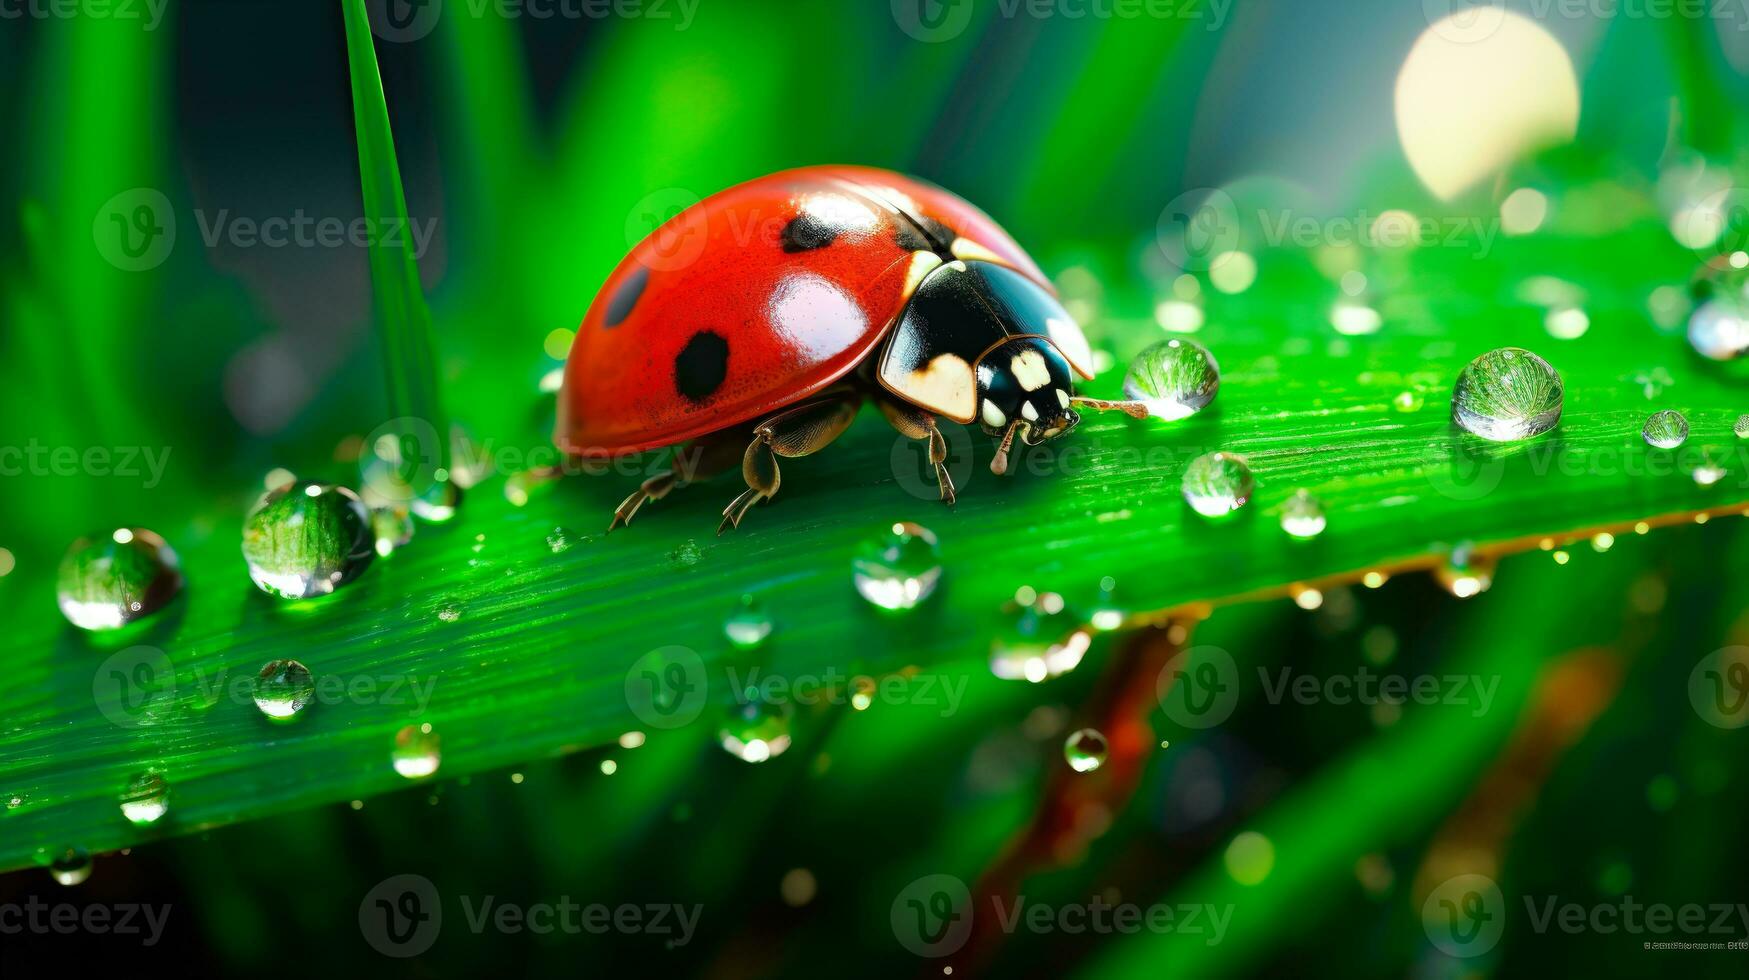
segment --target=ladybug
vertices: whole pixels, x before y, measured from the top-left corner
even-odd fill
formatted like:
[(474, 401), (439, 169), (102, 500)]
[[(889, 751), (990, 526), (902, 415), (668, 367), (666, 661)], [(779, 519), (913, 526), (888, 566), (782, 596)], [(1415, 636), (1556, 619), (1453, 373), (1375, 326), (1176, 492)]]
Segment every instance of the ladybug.
[(564, 371), (554, 443), (565, 453), (595, 461), (672, 446), (671, 470), (648, 479), (616, 508), (608, 531), (630, 522), (645, 502), (738, 465), (748, 487), (725, 508), (718, 533), (738, 525), (752, 505), (775, 496), (780, 486), (779, 458), (807, 457), (846, 431), (863, 400), (871, 400), (900, 434), (926, 442), (944, 503), (956, 500), (939, 423), (975, 424), (1000, 441), (991, 469), (1004, 474), (1013, 442), (1035, 445), (1069, 433), (1080, 420), (1075, 407), (1147, 415), (1143, 404), (1076, 397), (1073, 380), (1092, 378), (1091, 348), (1037, 265), (1003, 229), (975, 206), (932, 184), (882, 169), (819, 165), (776, 173), (722, 191), (673, 216), (631, 250), (609, 277), (581, 323)]

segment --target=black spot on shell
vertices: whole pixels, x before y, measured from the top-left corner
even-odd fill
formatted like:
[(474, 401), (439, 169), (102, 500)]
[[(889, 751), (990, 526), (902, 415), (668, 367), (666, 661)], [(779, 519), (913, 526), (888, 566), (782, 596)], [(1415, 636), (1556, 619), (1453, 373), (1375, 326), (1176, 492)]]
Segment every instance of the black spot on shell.
[(627, 318), (641, 297), (647, 285), (650, 269), (640, 265), (620, 284), (609, 301), (603, 320), (603, 327), (610, 328), (617, 326)]
[(781, 237), (782, 248), (787, 254), (815, 250), (829, 245), (838, 238), (839, 230), (820, 218), (804, 211), (789, 221), (782, 230)]
[(729, 347), (726, 339), (712, 331), (706, 330), (695, 333), (675, 359), (675, 383), (680, 394), (694, 402), (701, 402), (714, 393), (726, 377)]

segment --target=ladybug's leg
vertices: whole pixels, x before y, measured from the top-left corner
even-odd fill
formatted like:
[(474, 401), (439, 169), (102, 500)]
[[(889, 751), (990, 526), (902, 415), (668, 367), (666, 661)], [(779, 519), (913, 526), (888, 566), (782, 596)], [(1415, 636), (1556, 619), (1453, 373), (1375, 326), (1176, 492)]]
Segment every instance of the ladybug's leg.
[(1145, 419), (1149, 416), (1146, 404), (1141, 401), (1113, 401), (1076, 396), (1071, 399), (1071, 405), (1076, 408), (1088, 408), (1099, 411), (1119, 411), (1137, 419)]
[(742, 441), (746, 438), (746, 428), (740, 427), (704, 436), (674, 450), (668, 471), (651, 477), (619, 504), (608, 529), (609, 533), (622, 525), (627, 526), (646, 501), (663, 499), (673, 489), (686, 486), (731, 469), (740, 461)]
[(739, 525), (742, 518), (753, 505), (774, 496), (780, 487), (781, 475), (777, 461), (779, 457), (794, 458), (810, 455), (828, 445), (846, 430), (854, 419), (862, 397), (850, 391), (788, 409), (755, 425), (754, 435), (743, 456), (742, 471), (748, 488), (726, 507), (718, 533)]
[(877, 403), (882, 413), (899, 433), (908, 438), (928, 441), (929, 458), (934, 467), (942, 502), (952, 505), (956, 500), (956, 490), (946, 465), (947, 447), (938, 425), (936, 416), (912, 405), (888, 398), (881, 398)]

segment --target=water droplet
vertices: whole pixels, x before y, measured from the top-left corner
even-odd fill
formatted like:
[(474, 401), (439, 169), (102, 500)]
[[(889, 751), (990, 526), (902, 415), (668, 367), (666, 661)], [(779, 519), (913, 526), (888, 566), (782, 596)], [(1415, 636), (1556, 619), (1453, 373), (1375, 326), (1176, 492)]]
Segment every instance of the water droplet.
[(1409, 390), (1404, 390), (1392, 398), (1392, 405), (1398, 412), (1409, 413), (1418, 411), (1423, 407), (1424, 399), (1420, 393)]
[(459, 606), (452, 604), (446, 604), (439, 609), (437, 613), (437, 617), (441, 622), (452, 623), (457, 622), (462, 616), (462, 611)]
[(735, 610), (724, 621), (724, 634), (737, 649), (752, 650), (763, 644), (773, 630), (773, 623), (763, 604), (751, 595), (744, 595)]
[(138, 774), (131, 779), (120, 799), (120, 810), (126, 819), (136, 825), (150, 825), (160, 819), (169, 810), (169, 787), (162, 774), (148, 770)]
[(442, 478), (406, 502), (413, 515), (428, 523), (444, 523), (454, 518), (458, 511), (463, 489), (454, 481)]
[(7, 810), (15, 810), (25, 805), (28, 800), (28, 795), (20, 793), (13, 793), (5, 796), (4, 803)]
[(397, 773), (408, 779), (416, 779), (430, 776), (438, 770), (441, 761), (440, 738), (429, 723), (417, 725), (408, 725), (397, 731), (391, 756), (393, 766)]
[(93, 631), (113, 630), (147, 617), (168, 604), (180, 590), (183, 582), (177, 557), (160, 536), (145, 528), (122, 528), (102, 537), (82, 538), (74, 542), (58, 568), (57, 597), (62, 614), (76, 627)]
[(1144, 402), (1150, 415), (1166, 421), (1180, 420), (1196, 413), (1212, 402), (1218, 393), (1220, 376), (1217, 363), (1207, 349), (1195, 341), (1184, 338), (1173, 338), (1147, 347), (1132, 363), (1123, 385), (1123, 392), (1127, 398)]
[(1299, 539), (1313, 539), (1323, 532), (1327, 523), (1323, 507), (1320, 501), (1304, 489), (1298, 489), (1283, 506), (1280, 517), (1281, 528), (1290, 536)]
[(1090, 644), (1090, 634), (1068, 608), (1062, 596), (1055, 593), (1038, 593), (1024, 587), (1017, 596), (1017, 603), (1010, 621), (992, 642), (989, 662), (992, 673), (998, 678), (1020, 680), (1037, 683), (1071, 671), (1081, 662)]
[(1688, 340), (1696, 352), (1712, 360), (1723, 361), (1735, 359), (1749, 351), (1749, 319), (1745, 318), (1744, 311), (1734, 303), (1719, 299), (1712, 299), (1698, 306), (1690, 316), (1687, 329)]
[(252, 696), (255, 704), (264, 715), (277, 721), (289, 720), (297, 716), (309, 703), (315, 693), (315, 683), (311, 672), (297, 660), (274, 660), (265, 664), (253, 682)]
[(1715, 485), (1727, 475), (1725, 468), (1708, 452), (1694, 467), (1691, 472), (1692, 479), (1699, 486), (1705, 487)]
[(1686, 440), (1689, 433), (1689, 424), (1682, 414), (1674, 410), (1663, 410), (1652, 414), (1647, 418), (1642, 429), (1642, 436), (1648, 445), (1662, 449), (1673, 449), (1682, 445)]
[(1197, 513), (1209, 518), (1223, 517), (1240, 509), (1249, 500), (1255, 486), (1249, 466), (1242, 456), (1226, 452), (1216, 452), (1197, 457), (1187, 468), (1182, 479), (1182, 492), (1185, 500)]
[(562, 553), (571, 547), (573, 542), (569, 531), (562, 527), (555, 527), (545, 538), (546, 545), (551, 553), (557, 554)]
[(1071, 768), (1078, 773), (1090, 772), (1099, 769), (1107, 759), (1108, 747), (1106, 738), (1097, 730), (1090, 728), (1084, 728), (1071, 733), (1066, 739), (1063, 749), (1065, 759)]
[(1454, 422), (1466, 431), (1491, 441), (1513, 441), (1533, 437), (1554, 428), (1560, 418), (1563, 401), (1563, 387), (1558, 373), (1547, 361), (1527, 350), (1509, 347), (1493, 350), (1473, 360), (1460, 374), (1454, 390), (1452, 413)]
[(265, 494), (245, 518), (242, 549), (252, 579), (261, 590), (279, 597), (296, 599), (328, 594), (358, 577), (376, 555), (369, 511), (353, 492), (341, 486), (302, 481)]
[(513, 506), (524, 507), (534, 496), (547, 490), (556, 485), (563, 473), (556, 467), (548, 467), (512, 473), (505, 481), (504, 495)]
[(375, 549), (378, 555), (386, 558), (411, 541), (415, 528), (410, 512), (406, 508), (392, 505), (376, 508), (371, 511), (371, 526), (375, 541)]
[(74, 886), (82, 883), (90, 877), (93, 865), (90, 855), (85, 849), (73, 846), (62, 848), (49, 863), (49, 870), (53, 878), (63, 886)]
[(1491, 588), (1495, 564), (1493, 559), (1474, 554), (1471, 546), (1466, 544), (1456, 547), (1447, 560), (1433, 571), (1436, 581), (1451, 594), (1460, 599), (1472, 597)]
[(859, 548), (852, 561), (853, 582), (858, 592), (867, 600), (879, 608), (891, 611), (910, 610), (926, 600), (937, 588), (942, 572), (937, 539), (933, 532), (915, 523), (901, 522), (893, 525), (883, 534), (866, 540)]
[(1735, 435), (1740, 439), (1749, 439), (1749, 415), (1741, 415), (1735, 424), (1733, 430)]
[(670, 564), (677, 568), (688, 568), (696, 565), (702, 560), (703, 554), (702, 549), (694, 539), (687, 539), (670, 551), (668, 557)]
[(760, 763), (783, 754), (791, 745), (791, 726), (792, 708), (786, 703), (772, 704), (759, 700), (751, 700), (731, 708), (718, 733), (719, 742), (726, 751), (748, 763)]
[(1100, 582), (1099, 594), (1090, 617), (1090, 624), (1096, 629), (1102, 631), (1111, 631), (1120, 628), (1128, 617), (1128, 611), (1118, 597), (1116, 579), (1111, 576), (1103, 576)]

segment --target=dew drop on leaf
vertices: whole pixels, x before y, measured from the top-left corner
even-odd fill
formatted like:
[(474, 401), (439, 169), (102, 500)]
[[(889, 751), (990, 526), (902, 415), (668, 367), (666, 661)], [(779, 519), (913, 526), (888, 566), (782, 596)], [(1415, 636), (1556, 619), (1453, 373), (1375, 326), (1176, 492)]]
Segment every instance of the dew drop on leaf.
[(1530, 438), (1552, 429), (1559, 421), (1563, 405), (1563, 386), (1558, 373), (1547, 361), (1527, 350), (1509, 347), (1493, 350), (1474, 359), (1460, 375), (1454, 389), (1452, 412), (1454, 422), (1466, 431), (1491, 441), (1512, 441)]
[(762, 603), (751, 595), (743, 595), (735, 609), (725, 619), (723, 629), (726, 637), (737, 649), (750, 650), (760, 647), (773, 631), (773, 622)]
[(1218, 365), (1207, 349), (1195, 341), (1183, 338), (1174, 338), (1152, 345), (1140, 353), (1132, 363), (1122, 387), (1126, 398), (1143, 402), (1151, 416), (1168, 421), (1180, 420), (1198, 412), (1212, 402), (1218, 391), (1220, 378)]
[(76, 627), (93, 631), (113, 630), (143, 619), (167, 605), (180, 590), (183, 582), (177, 557), (161, 537), (145, 528), (121, 528), (101, 537), (82, 538), (74, 542), (58, 568), (57, 597), (62, 614)]
[(1297, 489), (1283, 506), (1279, 522), (1284, 532), (1297, 539), (1314, 539), (1325, 530), (1327, 522), (1322, 503), (1305, 489)]
[(85, 849), (73, 845), (59, 849), (49, 864), (50, 875), (60, 884), (66, 886), (74, 886), (82, 883), (90, 877), (93, 866), (91, 857)]
[(856, 590), (868, 601), (879, 608), (890, 611), (902, 611), (914, 608), (927, 599), (936, 589), (942, 574), (937, 537), (931, 531), (915, 523), (901, 522), (892, 525), (882, 533), (868, 539), (859, 547), (852, 560), (852, 577)]
[(1084, 728), (1071, 733), (1066, 739), (1063, 749), (1065, 760), (1074, 771), (1080, 773), (1091, 772), (1100, 768), (1107, 758), (1108, 746), (1105, 736), (1093, 728)]
[(1689, 427), (1687, 420), (1681, 413), (1674, 410), (1663, 410), (1652, 414), (1646, 420), (1642, 429), (1642, 435), (1646, 443), (1654, 448), (1673, 449), (1682, 445), (1688, 437)]
[(417, 725), (408, 725), (399, 730), (395, 737), (391, 758), (393, 766), (397, 773), (408, 779), (416, 779), (430, 776), (437, 771), (441, 763), (440, 738), (429, 723)]
[(1749, 351), (1749, 319), (1745, 318), (1744, 311), (1734, 303), (1718, 299), (1713, 299), (1698, 306), (1689, 317), (1687, 332), (1689, 343), (1697, 353), (1712, 360), (1723, 361), (1735, 359)]
[(270, 719), (284, 721), (295, 717), (310, 703), (315, 691), (315, 681), (306, 666), (295, 660), (273, 660), (264, 665), (253, 682), (252, 698), (259, 710)]
[(1243, 457), (1227, 452), (1215, 452), (1198, 457), (1189, 464), (1182, 479), (1182, 492), (1185, 500), (1198, 514), (1210, 518), (1224, 517), (1240, 509), (1248, 502), (1254, 489), (1254, 481), (1248, 464)]
[(376, 508), (371, 511), (371, 524), (377, 555), (386, 558), (411, 541), (415, 528), (410, 512), (404, 507), (390, 505)]
[(354, 580), (371, 562), (375, 554), (375, 537), (369, 512), (354, 492), (336, 485), (313, 482), (297, 482), (269, 492), (260, 499), (245, 519), (242, 547), (252, 581), (265, 592), (283, 598), (299, 599), (328, 594)]
[(791, 745), (791, 720), (793, 711), (787, 703), (771, 704), (757, 698), (732, 707), (718, 731), (719, 744), (731, 754), (749, 763), (760, 763), (783, 754)]
[(568, 550), (573, 544), (570, 532), (562, 527), (555, 527), (545, 538), (546, 545), (551, 553), (558, 554)]
[(131, 823), (142, 826), (153, 824), (169, 810), (169, 787), (162, 773), (147, 770), (136, 775), (129, 782), (120, 799), (120, 809), (123, 816)]
[(1454, 596), (1461, 599), (1469, 598), (1487, 590), (1491, 587), (1495, 564), (1493, 559), (1473, 554), (1470, 545), (1461, 545), (1454, 549), (1446, 561), (1435, 569), (1434, 577), (1443, 588)]
[(1736, 422), (1733, 429), (1735, 435), (1740, 439), (1749, 439), (1749, 415), (1742, 415)]
[(1062, 597), (1055, 593), (1037, 593), (1030, 589), (1021, 589), (1017, 605), (1008, 622), (992, 641), (989, 663), (993, 675), (1001, 679), (1022, 680), (1037, 683), (1073, 670), (1082, 660), (1092, 640), (1088, 632), (1068, 609)]

